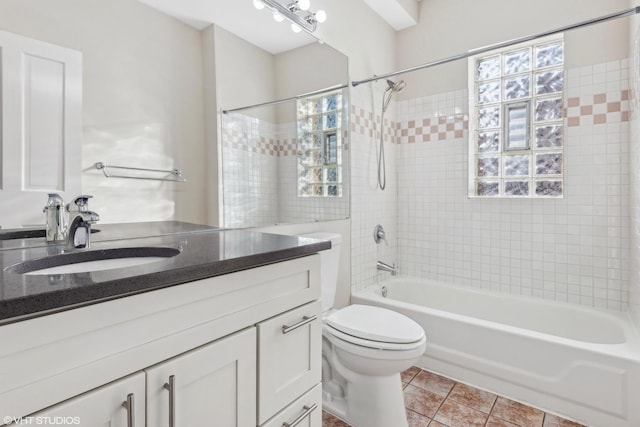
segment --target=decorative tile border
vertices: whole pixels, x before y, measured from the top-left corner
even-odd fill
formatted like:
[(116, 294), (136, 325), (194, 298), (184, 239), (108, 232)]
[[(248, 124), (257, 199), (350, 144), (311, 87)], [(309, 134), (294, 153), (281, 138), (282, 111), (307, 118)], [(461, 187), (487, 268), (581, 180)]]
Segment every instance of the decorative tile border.
[(564, 115), (566, 119), (567, 126), (572, 127), (583, 125), (602, 124), (611, 123), (628, 122), (630, 117), (630, 90), (623, 90), (618, 94), (609, 94), (605, 93), (595, 94), (591, 97), (569, 97), (566, 101), (566, 107), (564, 111)]
[(408, 143), (440, 141), (455, 139), (460, 139), (464, 137), (464, 131), (468, 130), (468, 115), (464, 114), (455, 114), (455, 115), (431, 117), (420, 120), (410, 120), (405, 124), (403, 122), (400, 132), (400, 139), (399, 143)]
[[(258, 138), (244, 131), (224, 129), (222, 133), (223, 146), (226, 148), (238, 149), (249, 152), (278, 157), (297, 156), (298, 154), (297, 145), (298, 141), (297, 137), (279, 138), (261, 136)], [(349, 150), (348, 137), (348, 132), (345, 130), (343, 134), (342, 146), (343, 150)]]
[[(397, 144), (410, 144), (414, 143), (444, 141), (465, 138), (469, 127), (469, 116), (465, 113), (449, 115), (440, 115), (424, 118), (418, 118), (401, 122), (385, 121), (385, 140)], [(631, 111), (630, 90), (623, 90), (618, 93), (602, 93), (584, 97), (570, 97), (565, 99), (564, 116), (568, 127), (626, 122), (630, 120)], [(372, 119), (373, 114), (355, 106), (351, 106), (351, 131), (369, 138), (377, 137), (380, 117), (376, 116), (375, 123)]]

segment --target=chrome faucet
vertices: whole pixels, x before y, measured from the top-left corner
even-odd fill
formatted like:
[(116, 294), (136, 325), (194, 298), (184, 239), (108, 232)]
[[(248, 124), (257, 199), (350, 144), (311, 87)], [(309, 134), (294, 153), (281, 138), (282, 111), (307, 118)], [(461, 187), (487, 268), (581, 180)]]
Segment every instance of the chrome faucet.
[(88, 201), (91, 195), (81, 195), (75, 198), (72, 203), (66, 204), (66, 211), (69, 217), (67, 221), (63, 207), (64, 203), (62, 198), (59, 194), (51, 193), (47, 202), (47, 204), (43, 210), (46, 216), (46, 241), (51, 242), (56, 242), (67, 241), (67, 248), (89, 248), (91, 237), (91, 225), (96, 223), (99, 219), (99, 215), (88, 208)]
[(100, 219), (97, 213), (89, 210), (88, 205), (88, 200), (94, 196), (89, 195), (80, 195), (75, 198), (72, 203), (67, 204), (67, 211), (69, 212), (70, 218), (67, 234), (67, 246), (70, 248), (90, 248), (91, 238), (91, 225), (96, 223)]
[(392, 276), (396, 276), (398, 273), (398, 267), (394, 264), (390, 265), (382, 261), (377, 261), (377, 270), (380, 270), (390, 272)]

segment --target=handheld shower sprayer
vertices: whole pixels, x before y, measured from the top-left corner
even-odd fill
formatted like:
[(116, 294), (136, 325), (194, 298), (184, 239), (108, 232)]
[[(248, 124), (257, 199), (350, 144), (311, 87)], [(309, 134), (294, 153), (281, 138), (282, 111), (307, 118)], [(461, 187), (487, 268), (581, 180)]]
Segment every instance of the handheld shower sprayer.
[(384, 190), (386, 186), (386, 170), (384, 150), (384, 114), (392, 98), (393, 94), (401, 91), (405, 88), (406, 84), (403, 80), (397, 82), (387, 79), (386, 81), (388, 86), (383, 94), (380, 129), (380, 147), (377, 153), (378, 167), (378, 184), (381, 190)]
[(383, 96), (383, 113), (385, 112), (392, 97), (394, 93), (402, 91), (407, 84), (402, 80), (395, 82), (387, 79), (386, 81), (388, 86)]

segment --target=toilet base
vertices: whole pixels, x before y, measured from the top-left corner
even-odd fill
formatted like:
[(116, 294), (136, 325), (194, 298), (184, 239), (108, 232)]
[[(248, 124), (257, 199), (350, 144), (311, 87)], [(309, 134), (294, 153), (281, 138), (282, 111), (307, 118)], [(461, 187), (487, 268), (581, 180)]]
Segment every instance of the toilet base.
[(346, 397), (337, 397), (328, 392), (323, 393), (323, 408), (341, 418), (355, 427), (408, 427), (400, 374), (388, 376), (369, 377), (351, 373), (356, 376), (347, 382)]

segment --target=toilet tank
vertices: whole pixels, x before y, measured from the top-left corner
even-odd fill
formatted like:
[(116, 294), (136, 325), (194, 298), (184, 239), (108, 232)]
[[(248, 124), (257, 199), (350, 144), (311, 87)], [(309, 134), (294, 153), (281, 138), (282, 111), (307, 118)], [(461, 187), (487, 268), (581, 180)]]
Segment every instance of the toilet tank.
[(335, 233), (321, 232), (302, 235), (302, 237), (312, 238), (322, 240), (331, 240), (331, 249), (320, 252), (321, 260), (321, 296), (322, 312), (327, 311), (333, 307), (337, 288), (337, 284), (339, 261), (340, 246), (342, 241), (342, 235)]

